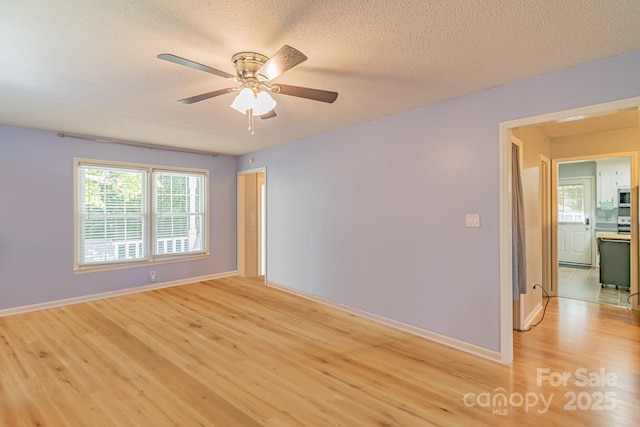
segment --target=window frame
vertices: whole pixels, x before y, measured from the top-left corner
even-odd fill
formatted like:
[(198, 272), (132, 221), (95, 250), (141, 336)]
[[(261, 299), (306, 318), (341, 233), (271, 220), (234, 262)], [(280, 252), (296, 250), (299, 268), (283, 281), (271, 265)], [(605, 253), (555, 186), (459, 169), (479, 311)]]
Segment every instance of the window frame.
[[(119, 269), (181, 261), (201, 259), (210, 256), (210, 186), (210, 173), (208, 169), (193, 168), (126, 162), (81, 158), (74, 158), (73, 167), (74, 251), (74, 272), (78, 273)], [(146, 171), (147, 179), (146, 185), (147, 191), (146, 206), (143, 210), (146, 223), (145, 230), (148, 255), (143, 259), (128, 259), (113, 261), (86, 263), (80, 263), (80, 199), (80, 184), (79, 170), (81, 166), (88, 166), (103, 168), (141, 170)], [(202, 175), (203, 179), (202, 185), (203, 209), (202, 213), (204, 229), (202, 234), (203, 244), (202, 250), (187, 253), (155, 254), (156, 235), (154, 230), (155, 224), (155, 193), (154, 172)]]

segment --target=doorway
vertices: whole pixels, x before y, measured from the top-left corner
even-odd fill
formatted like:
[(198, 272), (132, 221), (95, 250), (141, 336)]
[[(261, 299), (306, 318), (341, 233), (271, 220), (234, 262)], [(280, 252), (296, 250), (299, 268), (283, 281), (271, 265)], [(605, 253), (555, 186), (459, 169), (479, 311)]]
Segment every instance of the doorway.
[[(640, 298), (637, 294), (638, 284), (638, 240), (637, 235), (638, 211), (638, 173), (638, 152), (640, 148), (640, 139), (638, 133), (638, 107), (640, 103), (640, 97), (542, 115), (500, 123), (500, 275), (501, 359), (503, 363), (511, 363), (513, 355), (513, 297), (511, 281), (511, 265), (512, 253), (510, 232), (511, 228), (511, 206), (510, 177), (511, 163), (510, 154), (512, 131), (526, 127), (547, 125), (552, 130), (562, 123), (572, 122), (571, 126), (584, 124), (581, 119), (587, 118), (590, 125), (599, 126), (609, 118), (597, 120), (597, 117), (609, 116), (615, 113), (626, 113), (619, 116), (631, 117), (635, 123), (631, 132), (635, 138), (634, 143), (626, 149), (620, 150), (631, 154), (631, 188), (632, 208), (630, 214), (631, 220), (630, 243), (631, 271), (631, 307), (637, 310), (640, 306)], [(551, 197), (550, 208), (551, 226), (541, 231), (541, 248), (535, 254), (534, 265), (549, 266), (551, 271), (548, 279), (544, 279), (547, 273), (542, 271), (543, 280), (549, 280), (550, 295), (557, 294), (558, 279), (557, 230), (557, 177), (552, 166), (552, 176), (550, 189)], [(607, 155), (612, 149), (610, 142), (600, 142), (589, 140), (582, 143), (582, 150), (592, 150), (589, 154), (595, 157)], [(555, 146), (552, 152), (548, 141), (538, 146), (544, 148), (539, 154), (548, 158), (567, 158), (572, 156), (566, 152), (567, 146)], [(544, 235), (548, 236), (551, 231), (551, 249), (544, 242)], [(539, 199), (535, 204), (542, 212), (546, 209)], [(533, 192), (538, 196), (541, 187), (537, 187)], [(542, 257), (544, 253), (551, 254), (551, 263), (548, 256)], [(540, 128), (535, 132), (542, 133)], [(525, 144), (525, 154), (528, 148)], [(578, 156), (583, 154), (572, 154)]]
[(266, 167), (238, 172), (237, 187), (237, 260), (238, 274), (243, 277), (249, 277), (264, 276), (266, 281), (266, 251), (267, 247), (266, 230), (267, 217), (266, 212)]
[[(557, 296), (561, 297), (624, 307), (629, 307), (630, 286), (629, 277), (631, 260), (629, 254), (630, 237), (628, 228), (624, 229), (619, 226), (619, 217), (623, 223), (630, 219), (630, 207), (619, 206), (616, 198), (618, 189), (630, 187), (631, 160), (632, 152), (628, 157), (612, 153), (611, 156), (563, 159), (555, 159), (557, 178), (557, 271)], [(626, 262), (620, 261), (620, 268), (626, 265), (627, 275), (626, 287), (609, 284), (608, 274), (601, 275), (600, 237), (619, 243), (616, 247), (626, 247)]]

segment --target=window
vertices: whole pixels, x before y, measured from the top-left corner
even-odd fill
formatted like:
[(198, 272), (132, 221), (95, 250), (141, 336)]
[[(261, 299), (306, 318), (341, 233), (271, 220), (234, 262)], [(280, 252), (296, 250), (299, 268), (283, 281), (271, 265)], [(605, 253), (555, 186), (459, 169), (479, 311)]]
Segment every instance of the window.
[(203, 242), (204, 214), (204, 175), (198, 175), (190, 173), (180, 173), (168, 171), (156, 171), (154, 175), (154, 238), (154, 255), (190, 252), (201, 252), (204, 248)]
[(77, 232), (76, 247), (76, 269), (117, 264), (156, 261), (169, 258), (180, 258), (205, 254), (207, 250), (207, 206), (206, 192), (208, 177), (207, 171), (161, 168), (143, 165), (116, 164), (79, 160), (75, 161), (76, 184), (76, 228)]
[(558, 222), (584, 222), (585, 218), (584, 184), (568, 184), (566, 185), (558, 185)]

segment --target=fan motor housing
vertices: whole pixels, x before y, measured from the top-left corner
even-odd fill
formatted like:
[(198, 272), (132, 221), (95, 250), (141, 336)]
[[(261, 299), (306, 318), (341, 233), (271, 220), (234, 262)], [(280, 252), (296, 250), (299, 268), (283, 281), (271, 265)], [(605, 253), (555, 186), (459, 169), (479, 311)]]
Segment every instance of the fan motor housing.
[(258, 79), (257, 71), (261, 68), (268, 59), (266, 56), (255, 52), (240, 52), (232, 56), (232, 62), (236, 70), (236, 73), (240, 81), (244, 81), (254, 79)]

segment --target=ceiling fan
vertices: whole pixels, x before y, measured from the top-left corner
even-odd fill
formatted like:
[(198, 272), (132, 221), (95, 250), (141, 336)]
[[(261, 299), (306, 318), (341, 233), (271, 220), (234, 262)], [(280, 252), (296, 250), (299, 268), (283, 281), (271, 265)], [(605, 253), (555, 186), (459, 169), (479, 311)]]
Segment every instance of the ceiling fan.
[(226, 88), (182, 99), (178, 101), (184, 104), (190, 104), (229, 93), (239, 92), (230, 106), (248, 117), (250, 134), (254, 135), (253, 117), (258, 116), (265, 120), (276, 116), (275, 109), (276, 101), (271, 97), (270, 93), (280, 94), (304, 98), (333, 104), (339, 93), (330, 91), (280, 84), (272, 84), (271, 81), (290, 69), (304, 62), (307, 58), (303, 53), (288, 45), (285, 45), (270, 58), (255, 52), (242, 52), (234, 54), (231, 59), (236, 71), (235, 75), (202, 64), (171, 54), (159, 54), (157, 58), (210, 73), (237, 82), (239, 86)]

